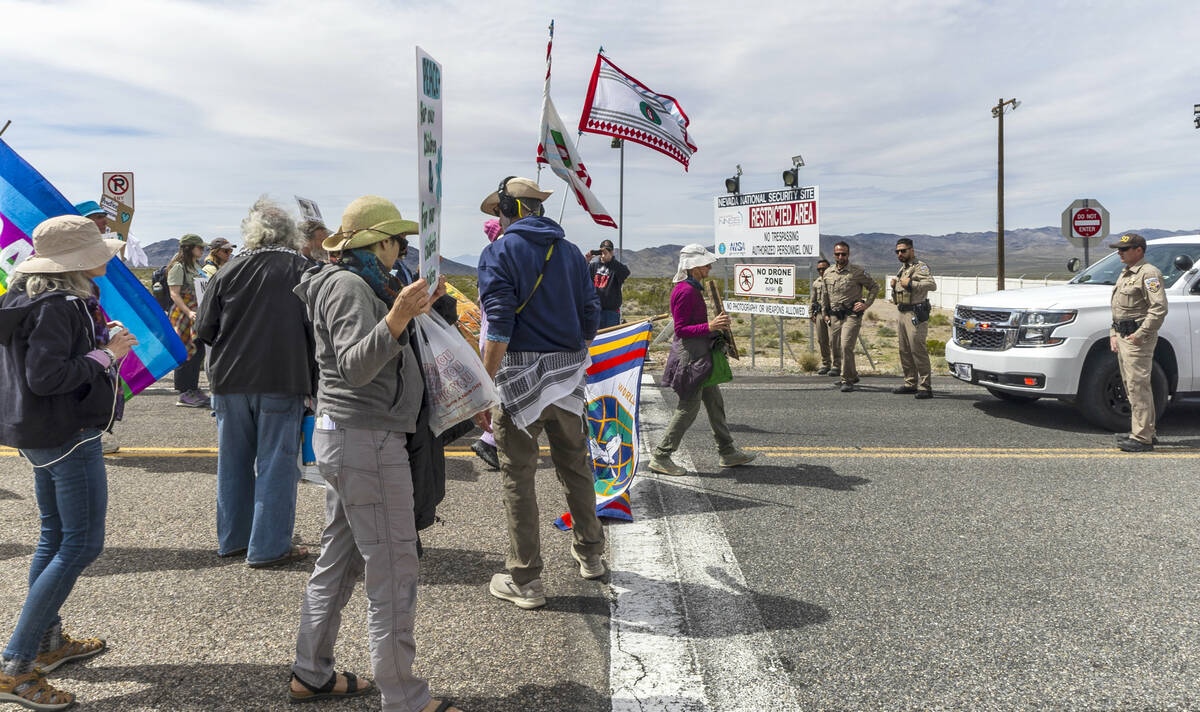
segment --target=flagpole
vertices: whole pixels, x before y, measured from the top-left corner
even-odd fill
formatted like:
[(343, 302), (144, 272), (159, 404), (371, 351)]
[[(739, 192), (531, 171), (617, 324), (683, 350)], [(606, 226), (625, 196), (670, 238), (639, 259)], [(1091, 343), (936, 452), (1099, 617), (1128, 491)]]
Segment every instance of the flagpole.
[(5, 124), (4, 125), (0, 130), (0, 136), (4, 135), (3, 134), (11, 124), (11, 120), (6, 120)]
[(596, 332), (597, 335), (606, 333), (629, 327), (629, 326), (648, 322), (654, 322), (669, 318), (671, 316), (668, 312), (650, 317), (647, 317), (634, 322), (623, 323), (613, 326), (600, 329)]
[(618, 260), (623, 263), (623, 197), (624, 167), (624, 151), (625, 141), (621, 138), (620, 143), (619, 176), (619, 208), (618, 229), (619, 233), (618, 246)]

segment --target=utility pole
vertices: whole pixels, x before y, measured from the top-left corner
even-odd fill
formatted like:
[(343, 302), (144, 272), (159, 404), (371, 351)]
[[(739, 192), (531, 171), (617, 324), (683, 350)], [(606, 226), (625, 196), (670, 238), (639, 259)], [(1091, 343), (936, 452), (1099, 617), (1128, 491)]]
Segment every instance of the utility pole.
[(1005, 111), (1009, 104), (1014, 111), (1021, 103), (1015, 99), (1006, 100), (1000, 98), (998, 104), (992, 108), (992, 116), (998, 119), (998, 181), (997, 198), (998, 202), (997, 223), (997, 290), (1005, 290), (1004, 222), (1004, 146), (1003, 119)]

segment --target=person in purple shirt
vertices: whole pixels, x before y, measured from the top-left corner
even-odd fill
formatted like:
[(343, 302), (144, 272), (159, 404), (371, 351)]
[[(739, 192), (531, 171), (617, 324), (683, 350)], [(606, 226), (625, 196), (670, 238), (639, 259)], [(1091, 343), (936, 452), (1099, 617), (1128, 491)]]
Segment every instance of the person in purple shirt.
[(734, 467), (750, 463), (756, 456), (737, 449), (727, 426), (724, 404), (718, 385), (701, 386), (712, 370), (711, 352), (717, 333), (730, 327), (729, 315), (721, 314), (709, 320), (700, 280), (706, 278), (717, 258), (700, 244), (691, 244), (682, 248), (670, 304), (675, 336), (665, 367), (662, 385), (671, 387), (678, 394), (680, 399), (662, 440), (654, 451), (650, 467), (652, 471), (669, 475), (684, 475), (688, 471), (673, 461), (671, 456), (678, 448), (684, 434), (694, 421), (703, 402), (717, 444), (722, 467)]

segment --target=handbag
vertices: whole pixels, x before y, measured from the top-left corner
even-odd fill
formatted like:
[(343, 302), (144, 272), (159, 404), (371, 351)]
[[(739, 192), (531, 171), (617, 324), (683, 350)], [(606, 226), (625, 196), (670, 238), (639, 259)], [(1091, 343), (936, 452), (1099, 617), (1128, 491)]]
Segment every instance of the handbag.
[(453, 426), (499, 404), (498, 393), (492, 380), (471, 345), (464, 340), (455, 327), (438, 318), (420, 313), (414, 320), (417, 328), (417, 347), (420, 351), (427, 401), (430, 407), (430, 428), (436, 437)]
[(725, 351), (725, 344), (719, 344), (711, 350), (712, 369), (709, 375), (702, 383), (700, 387), (703, 388), (729, 382), (733, 380), (732, 372)]

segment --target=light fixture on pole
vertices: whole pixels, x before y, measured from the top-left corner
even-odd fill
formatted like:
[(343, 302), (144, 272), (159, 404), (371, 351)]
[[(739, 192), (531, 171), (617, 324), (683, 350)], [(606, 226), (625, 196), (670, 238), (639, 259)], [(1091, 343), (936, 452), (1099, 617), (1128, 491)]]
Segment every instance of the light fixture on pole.
[(798, 187), (799, 183), (798, 176), (798, 169), (806, 164), (800, 154), (792, 157), (793, 168), (784, 171), (782, 175), (783, 184), (787, 187), (792, 188)]
[(1196, 128), (1200, 130), (1200, 104), (1194, 104), (1194, 123)]
[(727, 193), (734, 194), (740, 194), (740, 177), (743, 172), (739, 163), (736, 167), (736, 175), (732, 177), (725, 179), (725, 184)]
[(1003, 121), (1007, 106), (1014, 110), (1021, 104), (1016, 98), (1005, 100), (1001, 98), (996, 106), (992, 107), (992, 117), (998, 119), (998, 173), (997, 258), (997, 290), (1005, 290), (1004, 219), (1004, 144)]

